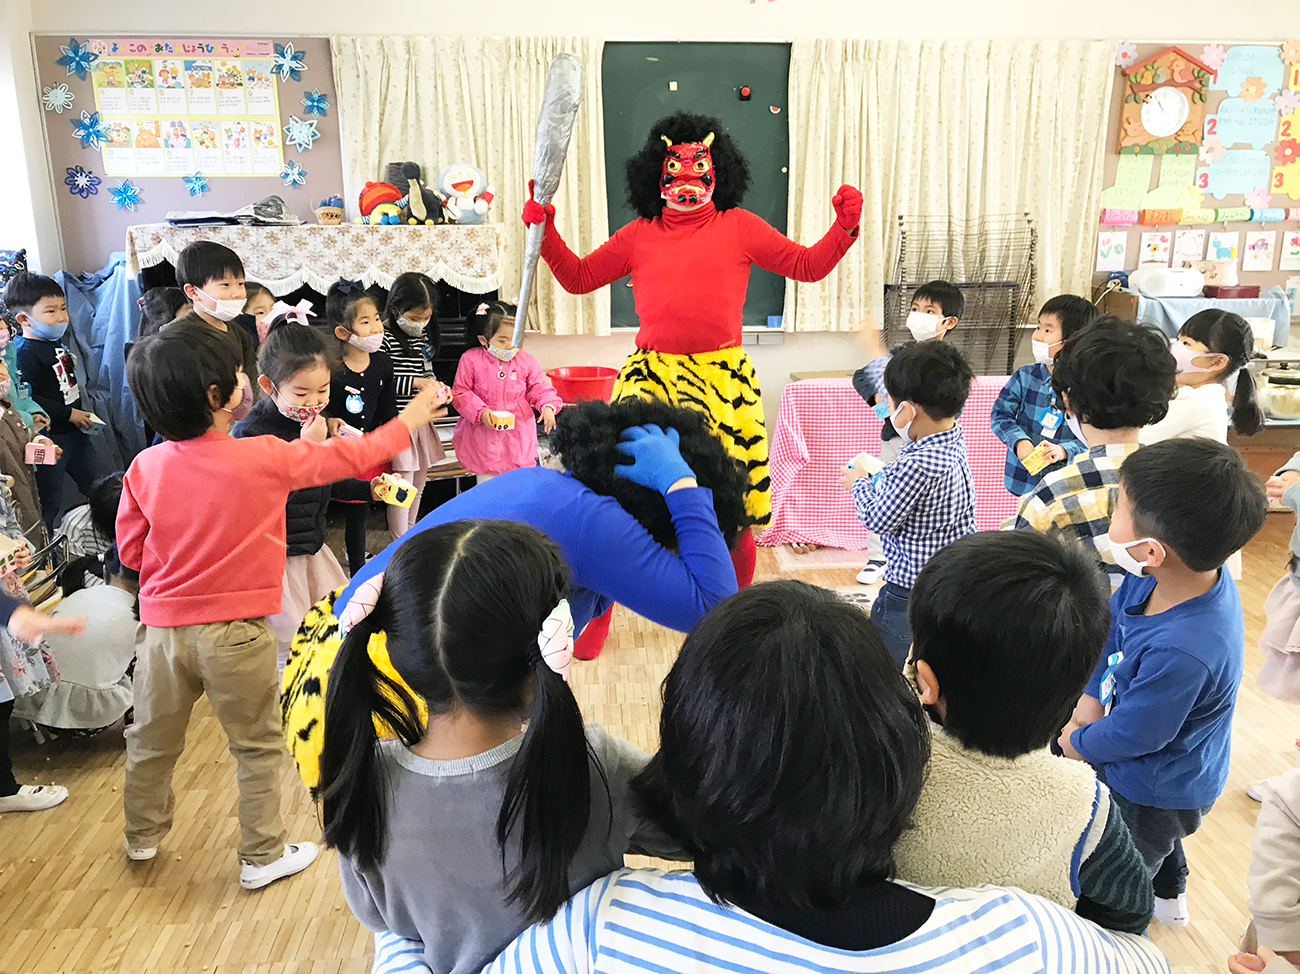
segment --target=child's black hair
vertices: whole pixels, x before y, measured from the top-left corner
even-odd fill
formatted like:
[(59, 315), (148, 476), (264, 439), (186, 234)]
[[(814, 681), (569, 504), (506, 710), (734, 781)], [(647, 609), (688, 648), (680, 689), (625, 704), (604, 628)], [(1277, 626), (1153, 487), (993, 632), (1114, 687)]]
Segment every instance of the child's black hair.
[(721, 441), (712, 434), (704, 417), (696, 411), (655, 400), (632, 398), (612, 403), (589, 401), (566, 407), (556, 416), (556, 428), (551, 435), (551, 447), (570, 474), (595, 493), (613, 498), (644, 527), (660, 545), (675, 552), (679, 545), (665, 497), (658, 491), (644, 487), (616, 474), (616, 467), (629, 461), (618, 448), (620, 434), (630, 427), (651, 424), (678, 430), (680, 454), (690, 467), (699, 485), (711, 489), (718, 527), (728, 545), (733, 545), (741, 529), (753, 522), (744, 509), (748, 478), (743, 465), (727, 453)]
[(277, 388), (299, 371), (319, 365), (331, 370), (334, 364), (329, 346), (318, 330), (312, 326), (299, 324), (296, 320), (285, 315), (279, 315), (271, 322), (266, 338), (258, 354), (258, 371)]
[(441, 337), (437, 319), (437, 287), (430, 277), (420, 272), (407, 272), (396, 276), (389, 291), (383, 314), (386, 331), (405, 355), (414, 355), (419, 353), (411, 338), (397, 324), (397, 319), (408, 311), (428, 307), (432, 313), (424, 332), (430, 357), (436, 356), (440, 346)]
[[(388, 787), (374, 724), (378, 719), (409, 748), (426, 733), (412, 690), (435, 716), (462, 709), (481, 716), (527, 715), (527, 732), (511, 766), (496, 826), (504, 864), (507, 845), (519, 849), (519, 870), (508, 877), (510, 896), (530, 922), (546, 920), (570, 897), (569, 867), (587, 831), (592, 807), (592, 767), (602, 770), (589, 748), (579, 707), (567, 682), (547, 666), (537, 648), (544, 621), (567, 593), (567, 570), (555, 544), (533, 528), (512, 522), (471, 520), (446, 523), (408, 536), (389, 561), (375, 609), (345, 636), (332, 668), (326, 694), (320, 784), (325, 842), (364, 869), (414, 850), (390, 849), (386, 830)], [(368, 649), (371, 636), (384, 631), (388, 658), (410, 692), (376, 668)]]
[(965, 405), (973, 378), (973, 372), (961, 352), (949, 343), (940, 341), (906, 343), (896, 351), (887, 365), (884, 374), (886, 389), (896, 406), (906, 401), (923, 410), (931, 419), (941, 420), (958, 416)]
[(165, 325), (175, 320), (180, 309), (191, 302), (180, 287), (154, 287), (145, 292), (140, 301), (140, 308), (142, 313), (141, 322), (137, 338), (143, 338), (156, 333)]
[(53, 278), (21, 270), (9, 280), (4, 289), (4, 304), (12, 315), (19, 313), (29, 313), (33, 307), (43, 299), (48, 297), (65, 298), (64, 291)]
[(1168, 338), (1153, 327), (1134, 323), (1115, 316), (1103, 316), (1095, 320), (1065, 342), (1053, 360), (1052, 384), (1055, 394), (1068, 396), (1068, 408), (1082, 422), (1101, 430), (1138, 428), (1150, 425), (1163, 419), (1176, 392), (1176, 364), (1170, 351)]
[(1054, 315), (1060, 323), (1062, 341), (1068, 340), (1098, 316), (1097, 308), (1086, 298), (1072, 294), (1063, 294), (1050, 298), (1040, 309), (1039, 316)]
[(867, 884), (891, 877), (894, 869), (893, 846), (908, 824), (920, 794), (930, 750), (927, 722), (916, 696), (895, 665), (865, 613), (830, 592), (795, 580), (756, 584), (718, 605), (690, 632), (664, 684), (659, 750), (633, 784), (644, 813), (692, 854), (697, 881), (712, 899), (750, 909), (823, 910), (840, 908)]
[(247, 309), (249, 303), (264, 294), (269, 295), (274, 298), (269, 289), (260, 283), (248, 281), (246, 280), (244, 285), (245, 289), (245, 309)]
[(1109, 590), (1094, 558), (1080, 544), (1029, 531), (989, 531), (968, 535), (946, 546), (928, 560), (914, 583), (909, 608), (913, 660), (926, 662), (934, 672), (947, 709), (941, 723), (965, 747), (994, 756), (1013, 758), (1047, 747), (1067, 721), (1099, 659), (1109, 628)]
[(243, 279), (245, 272), (242, 262), (237, 254), (228, 247), (212, 241), (199, 240), (189, 244), (179, 253), (175, 267), (175, 274), (178, 285), (182, 287), (187, 284), (202, 291), (210, 281), (223, 279), (228, 275)]
[(87, 496), (92, 525), (102, 537), (110, 539), (116, 538), (116, 518), (122, 492), (123, 472), (118, 471), (109, 474), (93, 482), (90, 486)]
[(1242, 316), (1222, 309), (1209, 308), (1196, 313), (1187, 319), (1178, 333), (1204, 344), (1211, 353), (1227, 355), (1229, 362), (1223, 371), (1214, 376), (1215, 381), (1222, 381), (1235, 374), (1236, 386), (1233, 398), (1231, 420), (1233, 428), (1237, 433), (1248, 436), (1258, 433), (1264, 426), (1265, 417), (1257, 401), (1254, 377), (1247, 367), (1255, 353), (1254, 339), (1251, 327)]
[(665, 205), (660, 184), (667, 147), (663, 140), (664, 136), (673, 143), (702, 142), (710, 132), (714, 135), (710, 150), (716, 182), (712, 202), (717, 211), (724, 211), (740, 205), (752, 181), (747, 161), (732, 138), (716, 118), (679, 111), (655, 121), (640, 151), (626, 161), (625, 168), (627, 203), (639, 216), (650, 220), (660, 215)]
[(349, 282), (334, 282), (326, 293), (326, 320), (332, 332), (336, 327), (342, 327), (347, 331), (352, 332), (357, 305), (363, 300), (370, 300), (378, 310), (379, 302), (370, 289), (358, 286)]
[[(505, 324), (513, 325), (513, 320), (517, 310), (515, 306), (499, 301), (481, 302), (466, 320), (466, 342), (471, 347), (477, 346), (479, 337), (489, 342)], [(505, 319), (511, 319), (508, 323)]]
[(1262, 485), (1235, 450), (1206, 437), (1168, 439), (1140, 449), (1127, 458), (1119, 469), (1119, 482), (1127, 498), (1138, 537), (1152, 537), (1170, 549), (1193, 571), (1209, 571), (1221, 566), (1232, 553), (1242, 548), (1262, 527), (1268, 507)]
[(960, 319), (964, 311), (964, 298), (960, 289), (947, 281), (939, 280), (934, 280), (920, 286), (912, 295), (912, 302), (923, 299), (935, 302), (940, 305), (944, 317), (952, 317)]
[(228, 402), (236, 386), (236, 372), (243, 363), (222, 334), (206, 326), (181, 324), (137, 342), (127, 361), (127, 375), (129, 387), (142, 416), (152, 429), (168, 440), (185, 440), (197, 438), (213, 427), (214, 407), (209, 397), (209, 389), (214, 386), (221, 404)]

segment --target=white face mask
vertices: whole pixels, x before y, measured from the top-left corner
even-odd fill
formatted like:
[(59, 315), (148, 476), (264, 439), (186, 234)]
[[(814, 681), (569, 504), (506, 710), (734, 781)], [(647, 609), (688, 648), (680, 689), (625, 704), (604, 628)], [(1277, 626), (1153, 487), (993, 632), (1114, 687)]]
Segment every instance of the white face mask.
[(916, 415), (916, 408), (913, 404), (913, 414), (911, 419), (905, 424), (900, 424), (899, 420), (899, 416), (904, 405), (912, 405), (905, 401), (899, 404), (890, 418), (894, 428), (905, 442), (913, 442), (909, 432), (911, 424), (915, 421)]
[(1117, 542), (1108, 532), (1107, 541), (1116, 564), (1130, 574), (1139, 577), (1143, 576), (1149, 561), (1138, 562), (1127, 550), (1131, 547), (1145, 542), (1159, 547), (1159, 542), (1152, 538), (1145, 538), (1125, 543)]
[(348, 343), (362, 351), (368, 353), (378, 352), (382, 345), (383, 339), (383, 333), (381, 332), (370, 336), (362, 337), (353, 333), (349, 335)]
[(400, 316), (396, 319), (396, 323), (400, 330), (410, 337), (417, 338), (424, 336), (428, 321), (422, 322), (412, 321)]
[(1193, 364), (1194, 359), (1203, 357), (1212, 356), (1217, 353), (1207, 352), (1199, 352), (1176, 340), (1171, 343), (1171, 352), (1177, 364), (1177, 373), (1211, 373), (1219, 371), (1215, 368), (1208, 368)]
[(215, 308), (208, 308), (200, 301), (200, 307), (207, 313), (221, 321), (228, 322), (243, 313), (245, 299), (220, 299), (213, 297), (200, 289), (196, 288), (196, 293), (214, 304)]
[(490, 345), (485, 347), (497, 360), (503, 363), (511, 361), (519, 349), (513, 348), (503, 350)]
[(1073, 433), (1077, 439), (1087, 445), (1088, 441), (1083, 432), (1080, 422), (1076, 416), (1071, 415), (1067, 415), (1066, 419), (1066, 423), (1068, 427)]
[(938, 336), (940, 323), (944, 320), (941, 316), (929, 313), (917, 311), (911, 311), (908, 315), (906, 322), (907, 327), (914, 339), (919, 342), (933, 339)]
[(1046, 365), (1051, 363), (1053, 359), (1053, 348), (1062, 344), (1064, 342), (1050, 343), (1043, 342), (1036, 340), (1031, 340), (1031, 345), (1034, 359), (1037, 364)]

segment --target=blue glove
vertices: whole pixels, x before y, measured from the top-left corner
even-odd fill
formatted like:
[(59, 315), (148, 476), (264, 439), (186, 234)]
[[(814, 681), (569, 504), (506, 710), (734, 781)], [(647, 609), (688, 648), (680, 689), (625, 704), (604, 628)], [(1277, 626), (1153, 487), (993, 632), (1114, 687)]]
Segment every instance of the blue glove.
[(661, 493), (666, 493), (673, 484), (684, 478), (695, 478), (694, 472), (682, 457), (679, 450), (679, 434), (675, 428), (662, 429), (655, 425), (629, 427), (621, 433), (618, 451), (633, 460), (631, 465), (619, 464), (615, 466), (615, 474)]

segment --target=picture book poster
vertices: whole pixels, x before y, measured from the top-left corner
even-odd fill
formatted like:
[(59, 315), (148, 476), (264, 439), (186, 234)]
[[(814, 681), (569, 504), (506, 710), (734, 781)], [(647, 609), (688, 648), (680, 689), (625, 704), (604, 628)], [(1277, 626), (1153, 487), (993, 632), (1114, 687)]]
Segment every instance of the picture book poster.
[(226, 174), (251, 174), (253, 170), (250, 134), (250, 123), (240, 120), (222, 120), (221, 125), (222, 142), (221, 146)]

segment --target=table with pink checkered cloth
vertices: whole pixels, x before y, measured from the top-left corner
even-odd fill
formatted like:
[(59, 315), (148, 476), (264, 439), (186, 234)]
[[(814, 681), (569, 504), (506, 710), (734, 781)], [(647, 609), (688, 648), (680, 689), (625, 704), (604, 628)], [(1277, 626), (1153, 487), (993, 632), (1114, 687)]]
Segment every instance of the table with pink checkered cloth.
[[(854, 390), (850, 378), (805, 380), (786, 384), (781, 399), (777, 424), (771, 447), (772, 521), (757, 543), (768, 546), (799, 542), (860, 551), (868, 546), (869, 532), (855, 514), (850, 494), (837, 484), (847, 462), (864, 450), (879, 454), (881, 421)], [(996, 529), (1006, 518), (1015, 514), (1020, 500), (1006, 490), (1003, 480), (1007, 447), (990, 432), (990, 408), (1008, 377), (981, 376), (975, 379), (961, 419), (976, 495), (976, 521), (979, 529)]]

